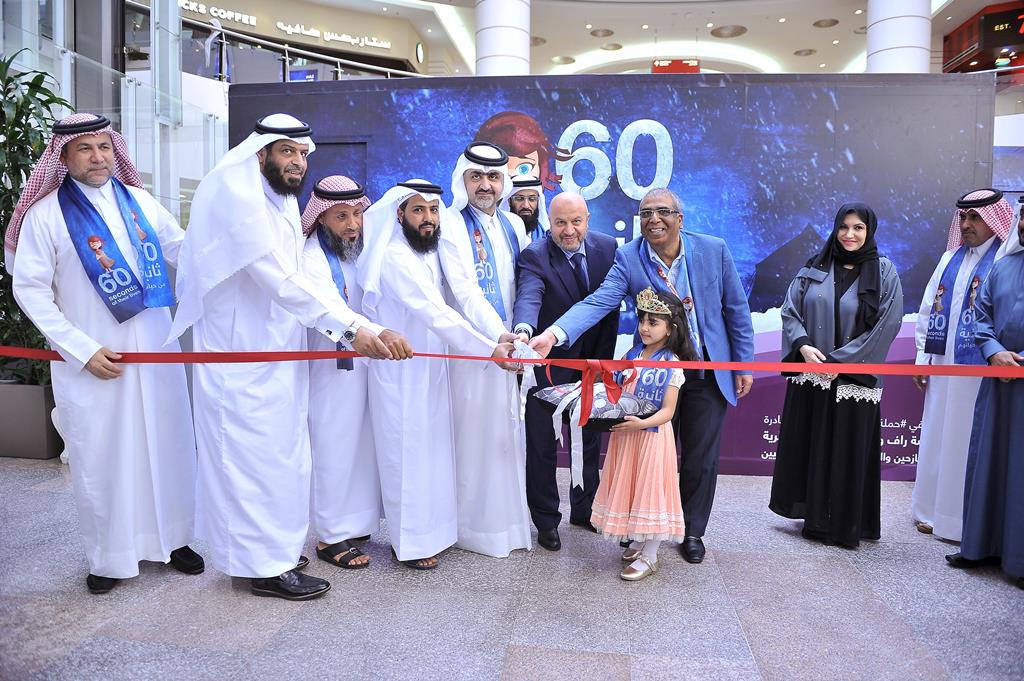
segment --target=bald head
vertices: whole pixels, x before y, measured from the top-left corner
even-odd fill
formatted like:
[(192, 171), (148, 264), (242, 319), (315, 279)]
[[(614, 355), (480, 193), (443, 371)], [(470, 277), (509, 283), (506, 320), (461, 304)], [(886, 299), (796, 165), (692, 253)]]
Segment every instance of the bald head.
[(587, 233), (589, 214), (586, 203), (581, 195), (567, 192), (563, 192), (555, 196), (549, 207), (549, 218), (551, 229), (551, 236), (559, 247), (568, 252), (578, 251)]

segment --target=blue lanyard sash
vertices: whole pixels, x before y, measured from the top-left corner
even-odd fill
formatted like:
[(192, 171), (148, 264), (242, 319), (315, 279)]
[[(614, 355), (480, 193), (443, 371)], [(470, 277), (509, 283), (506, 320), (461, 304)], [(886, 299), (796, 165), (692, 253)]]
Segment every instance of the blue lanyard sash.
[(110, 229), (100, 214), (68, 175), (58, 190), (58, 200), (70, 237), (88, 278), (99, 296), (118, 323), (122, 323), (148, 308), (169, 307), (175, 302), (158, 237), (136, 200), (120, 181), (115, 178), (111, 179), (117, 205), (130, 240), (135, 250), (142, 280), (136, 276), (118, 247)]
[[(974, 323), (975, 319), (974, 296), (987, 276), (994, 262), (998, 244), (993, 243), (978, 263), (971, 275), (958, 320), (954, 343), (953, 359), (955, 364), (966, 364), (981, 365), (986, 363), (974, 341)], [(928, 321), (925, 346), (925, 353), (940, 355), (945, 355), (950, 321), (952, 291), (968, 249), (967, 245), (962, 245), (950, 260), (943, 272)], [(950, 294), (946, 304), (942, 304), (946, 292)]]
[[(660, 409), (663, 404), (665, 392), (672, 372), (671, 368), (640, 368), (635, 382), (634, 394), (638, 397), (648, 399)], [(670, 361), (674, 359), (673, 353), (667, 347), (660, 350), (650, 357), (648, 361)], [(638, 359), (645, 347), (642, 343), (637, 343), (627, 353), (625, 359), (630, 360)], [(656, 432), (658, 428), (653, 427), (645, 429), (650, 432)]]
[[(651, 284), (658, 291), (672, 293), (680, 299), (687, 317), (690, 337), (695, 350), (700, 354), (701, 346), (699, 327), (694, 302), (692, 295), (685, 256), (681, 254), (679, 272), (674, 283), (669, 279), (669, 274), (661, 264), (655, 263), (652, 259), (654, 255), (645, 239), (642, 247), (641, 262)], [(684, 248), (688, 250), (691, 246), (684, 232), (680, 232), (680, 237), (683, 241)]]
[[(324, 233), (325, 228), (321, 223), (316, 232), (319, 244), (325, 256), (329, 266), (332, 278), (343, 300), (348, 304), (349, 298), (345, 277), (341, 262), (336, 253), (330, 246)], [(354, 364), (352, 358), (337, 358), (337, 370), (353, 370)], [(346, 349), (339, 341), (336, 346), (339, 351)]]
[[(471, 207), (467, 206), (461, 210), (467, 230), (473, 255), (478, 282), (485, 297), (503, 321), (507, 320), (498, 274), (495, 267), (494, 251), (488, 235)], [(513, 269), (517, 263), (520, 252), (518, 237), (511, 223), (500, 210), (496, 210), (495, 215), (502, 226), (512, 257)], [(478, 244), (475, 236), (478, 232), (482, 240)]]

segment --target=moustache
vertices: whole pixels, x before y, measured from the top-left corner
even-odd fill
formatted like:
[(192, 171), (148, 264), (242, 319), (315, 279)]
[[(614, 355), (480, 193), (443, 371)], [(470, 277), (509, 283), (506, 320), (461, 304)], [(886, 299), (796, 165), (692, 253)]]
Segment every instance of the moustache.
[(418, 229), (431, 228), (436, 228), (436, 223), (430, 222), (422, 222), (418, 227)]
[(493, 189), (478, 189), (477, 191), (476, 189), (476, 194), (480, 195), (481, 194), (491, 195), (495, 194)]

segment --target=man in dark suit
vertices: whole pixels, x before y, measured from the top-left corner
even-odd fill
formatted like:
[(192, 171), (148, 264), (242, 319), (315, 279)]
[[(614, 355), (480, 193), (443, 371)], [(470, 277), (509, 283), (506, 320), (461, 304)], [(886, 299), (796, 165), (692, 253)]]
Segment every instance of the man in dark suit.
[[(513, 330), (531, 335), (538, 329), (545, 329), (574, 305), (599, 287), (613, 263), (617, 246), (615, 238), (587, 230), (589, 215), (584, 199), (579, 194), (561, 193), (554, 198), (549, 209), (550, 233), (521, 252), (517, 268), (517, 293), (513, 317)], [(526, 477), (527, 499), (533, 521), (538, 530), (538, 544), (553, 551), (561, 547), (557, 528), (561, 519), (555, 471), (556, 467), (555, 435), (552, 422), (553, 406), (528, 397), (526, 408)], [(592, 504), (599, 482), (600, 433), (583, 428), (584, 486), (570, 488), (570, 523), (596, 532), (590, 521)], [(613, 359), (618, 323), (618, 308), (608, 313), (570, 345), (553, 349), (550, 356), (555, 358)], [(551, 376), (555, 385), (580, 381), (580, 371), (551, 366)], [(538, 389), (550, 386), (544, 367), (535, 367)]]
[[(641, 236), (618, 248), (613, 266), (597, 291), (532, 338), (530, 345), (544, 357), (564, 344), (571, 345), (610, 311), (618, 309), (623, 299), (648, 287), (677, 294), (685, 307), (698, 352), (707, 361), (753, 362), (754, 352), (754, 333), (746, 295), (726, 243), (718, 237), (683, 230), (682, 206), (676, 194), (666, 188), (650, 189), (639, 205)], [(685, 384), (680, 390), (677, 409), (673, 424), (680, 454), (680, 488), (687, 533), (679, 549), (689, 563), (702, 563), (705, 553), (703, 539), (712, 508), (718, 472), (720, 436), (727, 406), (748, 394), (754, 381), (750, 371), (717, 370), (706, 372), (688, 371)]]

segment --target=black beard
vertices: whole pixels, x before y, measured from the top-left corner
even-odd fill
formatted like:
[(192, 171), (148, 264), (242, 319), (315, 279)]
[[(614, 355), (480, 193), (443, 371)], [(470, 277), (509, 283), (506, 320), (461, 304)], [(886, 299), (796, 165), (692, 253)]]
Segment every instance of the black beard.
[(533, 211), (528, 215), (523, 215), (521, 212), (516, 214), (523, 220), (526, 232), (529, 234), (535, 231), (539, 225), (539, 209)]
[(401, 222), (403, 232), (411, 248), (416, 252), (422, 254), (426, 254), (431, 253), (437, 250), (440, 236), (440, 226), (436, 227), (432, 234), (428, 236), (424, 236), (419, 233), (418, 229), (411, 227), (407, 221), (403, 219)]
[(350, 240), (338, 237), (329, 229), (322, 225), (319, 228), (323, 230), (329, 248), (343, 261), (350, 262), (355, 261), (363, 250), (364, 242), (362, 232), (356, 239)]
[(297, 183), (292, 184), (289, 180), (285, 178), (282, 167), (271, 161), (269, 155), (264, 161), (262, 173), (271, 187), (277, 194), (285, 196), (290, 195), (297, 196), (301, 193), (305, 178), (305, 174)]

